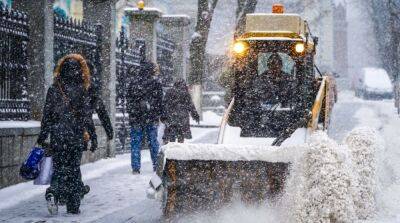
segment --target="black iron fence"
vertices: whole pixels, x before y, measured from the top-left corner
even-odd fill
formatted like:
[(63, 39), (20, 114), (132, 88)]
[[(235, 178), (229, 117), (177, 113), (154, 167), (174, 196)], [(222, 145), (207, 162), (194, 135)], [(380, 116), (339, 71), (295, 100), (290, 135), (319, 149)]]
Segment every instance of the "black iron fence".
[(91, 71), (92, 82), (95, 87), (100, 88), (101, 84), (100, 74), (102, 69), (100, 59), (101, 48), (100, 48), (102, 28), (101, 25), (94, 25), (79, 21), (71, 18), (65, 19), (54, 14), (54, 60), (55, 64), (64, 56), (71, 53), (79, 53), (85, 58)]
[(157, 33), (157, 63), (159, 67), (160, 71), (160, 79), (164, 86), (170, 86), (172, 85), (175, 74), (174, 75), (173, 58), (173, 54), (175, 50), (175, 43), (167, 36), (160, 33)]
[(9, 9), (2, 5), (0, 5), (0, 120), (28, 120), (30, 117), (30, 102), (28, 98), (27, 85), (28, 65), (27, 48), (27, 44), (29, 40), (28, 21), (28, 16), (23, 12)]
[(116, 144), (116, 151), (119, 153), (127, 152), (130, 148), (129, 119), (127, 112), (126, 106), (127, 104), (126, 100), (127, 88), (130, 81), (135, 72), (137, 72), (140, 65), (140, 62), (145, 55), (144, 53), (145, 47), (143, 41), (138, 40), (135, 44), (130, 43), (127, 37), (124, 29), (123, 28), (118, 39), (117, 38), (116, 61), (116, 76), (117, 80), (116, 85), (116, 132), (117, 137)]
[[(145, 45), (144, 40), (138, 40), (133, 44), (129, 42), (124, 30), (123, 28), (117, 41), (116, 60), (116, 72), (117, 76), (116, 91), (117, 96), (116, 99), (117, 110), (116, 115), (116, 149), (117, 153), (122, 153), (130, 151), (130, 132), (129, 119), (126, 108), (126, 96), (128, 84), (134, 76), (135, 72), (137, 72), (141, 62), (145, 57), (146, 46)], [(173, 79), (173, 63), (172, 58), (175, 48), (175, 43), (164, 36), (157, 34), (157, 61), (160, 71), (160, 79), (165, 87), (171, 86)], [(145, 139), (142, 144), (146, 144)]]

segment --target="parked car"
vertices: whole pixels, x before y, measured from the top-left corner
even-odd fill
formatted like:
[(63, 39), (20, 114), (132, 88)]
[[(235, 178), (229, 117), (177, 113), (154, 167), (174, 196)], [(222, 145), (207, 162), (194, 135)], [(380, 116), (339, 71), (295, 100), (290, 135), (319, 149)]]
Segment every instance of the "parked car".
[(393, 86), (388, 74), (384, 69), (380, 68), (371, 67), (367, 67), (362, 70), (361, 75), (358, 76), (355, 81), (355, 95), (362, 98), (367, 99), (373, 100), (384, 99), (389, 99), (393, 98)]

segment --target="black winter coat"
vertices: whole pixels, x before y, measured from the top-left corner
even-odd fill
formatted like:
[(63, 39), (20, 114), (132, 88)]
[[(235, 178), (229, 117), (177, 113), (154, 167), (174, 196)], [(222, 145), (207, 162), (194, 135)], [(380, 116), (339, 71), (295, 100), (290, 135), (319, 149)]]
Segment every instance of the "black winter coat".
[(154, 124), (158, 124), (163, 111), (163, 105), (162, 100), (163, 96), (163, 92), (161, 83), (154, 77), (154, 67), (151, 63), (147, 63), (141, 66), (139, 71), (133, 74), (133, 78), (130, 82), (128, 86), (127, 95), (127, 109), (129, 116), (130, 126), (138, 126), (142, 127), (148, 125)]
[(183, 135), (183, 137), (188, 139), (192, 138), (190, 128), (190, 115), (196, 119), (198, 119), (199, 116), (192, 101), (191, 97), (185, 85), (179, 86), (179, 84), (175, 84), (174, 87), (168, 90), (164, 98), (164, 104), (165, 110), (163, 116), (163, 122), (166, 124), (165, 137), (163, 137), (167, 139), (180, 134), (181, 132)]
[[(90, 98), (88, 94), (81, 95), (82, 99), (82, 103), (76, 103), (78, 104), (72, 107), (76, 114), (71, 110), (71, 106), (65, 103), (60, 88), (54, 84), (48, 90), (46, 98), (41, 126), (41, 131), (38, 138), (38, 143), (42, 144), (47, 138), (50, 135), (51, 146), (60, 145), (67, 142), (84, 149), (84, 142), (83, 138), (84, 130), (88, 131), (92, 135), (94, 131), (94, 125), (91, 119), (90, 104)], [(72, 98), (69, 100), (73, 101), (76, 99)]]
[(49, 135), (52, 151), (54, 173), (52, 177), (51, 185), (48, 190), (55, 194), (57, 200), (65, 202), (69, 211), (76, 211), (79, 209), (80, 201), (83, 189), (83, 184), (81, 180), (80, 164), (83, 150), (85, 150), (87, 145), (84, 139), (84, 132), (88, 132), (92, 139), (97, 139), (92, 118), (92, 109), (91, 98), (89, 93), (90, 83), (90, 74), (87, 65), (82, 56), (76, 54), (72, 54), (63, 58), (56, 67), (54, 84), (48, 90), (44, 107), (40, 133), (37, 142), (42, 145)]

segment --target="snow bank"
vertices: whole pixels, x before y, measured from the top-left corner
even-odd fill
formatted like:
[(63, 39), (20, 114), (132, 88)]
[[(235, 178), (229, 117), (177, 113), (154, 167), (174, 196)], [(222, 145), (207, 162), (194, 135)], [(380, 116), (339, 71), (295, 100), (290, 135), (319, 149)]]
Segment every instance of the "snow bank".
[(320, 132), (313, 135), (310, 140), (308, 149), (293, 167), (292, 175), (287, 182), (287, 192), (284, 196), (294, 211), (288, 215), (296, 220), (293, 222), (351, 222), (355, 220), (355, 212), (352, 200), (352, 182), (351, 169), (347, 162), (347, 155), (344, 149), (339, 147), (333, 140), (329, 139), (325, 133)]
[(377, 153), (382, 152), (383, 150), (383, 142), (374, 130), (367, 128), (359, 128), (350, 132), (348, 136), (346, 137), (345, 142), (351, 153), (353, 167), (353, 171), (357, 178), (356, 182), (356, 189), (354, 197), (354, 203), (356, 208), (356, 212), (359, 219), (366, 219), (374, 216), (375, 210), (375, 196), (377, 173)]
[(375, 208), (374, 194), (375, 190), (375, 170), (376, 168), (375, 153), (381, 146), (379, 138), (374, 130), (365, 128), (360, 128), (352, 131), (345, 140), (345, 145), (339, 145), (328, 137), (325, 133), (319, 132), (313, 135), (310, 139), (307, 150), (296, 160), (292, 166), (291, 176), (288, 178), (286, 190), (283, 196), (282, 202), (291, 209), (286, 215), (294, 222), (353, 222), (359, 219), (366, 219), (373, 216)]

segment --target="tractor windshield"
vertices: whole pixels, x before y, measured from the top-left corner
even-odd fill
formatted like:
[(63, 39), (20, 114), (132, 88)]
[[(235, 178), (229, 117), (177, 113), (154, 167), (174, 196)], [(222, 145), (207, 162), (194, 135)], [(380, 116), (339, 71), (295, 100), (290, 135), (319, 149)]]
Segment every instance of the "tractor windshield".
[[(295, 63), (293, 59), (288, 55), (285, 53), (277, 53), (281, 59), (282, 61), (282, 70), (284, 74), (288, 74), (292, 76), (295, 76)], [(268, 67), (268, 61), (271, 57), (274, 54), (270, 52), (266, 53), (263, 52), (258, 54), (258, 75), (262, 75), (264, 73), (269, 71), (270, 70)]]
[(308, 100), (307, 96), (301, 94), (299, 89), (310, 86), (304, 86), (305, 80), (312, 77), (312, 62), (308, 66), (306, 54), (297, 53), (293, 51), (296, 41), (255, 41), (249, 43), (249, 51), (247, 55), (239, 59), (236, 74), (238, 79), (234, 94), (236, 99), (236, 106), (235, 111), (241, 114), (236, 117), (232, 117), (231, 120), (237, 121), (242, 129), (241, 135), (244, 137), (278, 137), (294, 123), (297, 123), (303, 113), (305, 104), (303, 100)]

